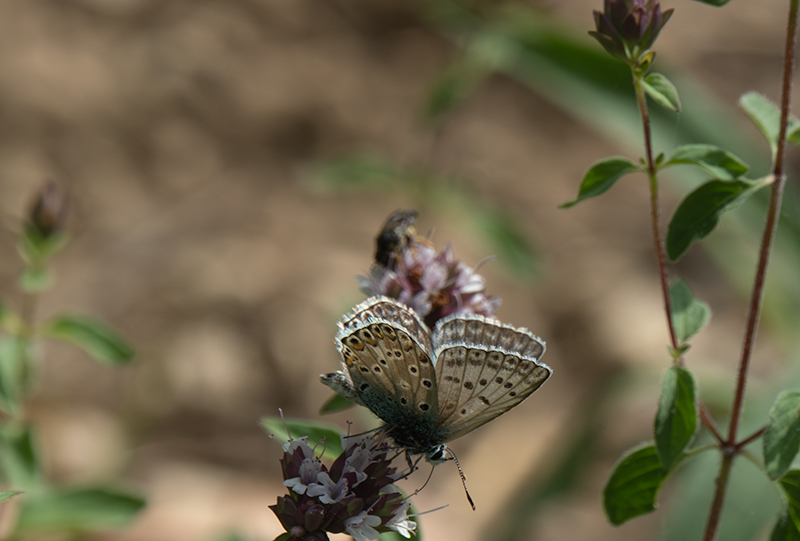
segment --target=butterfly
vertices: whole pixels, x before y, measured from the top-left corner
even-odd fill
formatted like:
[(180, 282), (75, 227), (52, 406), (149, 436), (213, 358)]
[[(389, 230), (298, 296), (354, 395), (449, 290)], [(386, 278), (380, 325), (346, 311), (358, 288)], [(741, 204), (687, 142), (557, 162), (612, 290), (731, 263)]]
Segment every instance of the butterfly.
[(335, 342), (343, 360), (343, 370), (321, 376), (322, 382), (352, 401), (368, 408), (385, 423), (383, 429), (399, 447), (405, 449), (407, 457), (419, 454), (435, 466), (455, 456), (445, 444), (493, 420), (522, 402), (543, 384), (553, 370), (539, 361), (545, 350), (545, 342), (525, 329), (515, 328), (493, 319), (475, 315), (452, 315), (439, 320), (432, 332), (412, 309), (387, 297), (375, 296), (356, 306), (339, 321)]

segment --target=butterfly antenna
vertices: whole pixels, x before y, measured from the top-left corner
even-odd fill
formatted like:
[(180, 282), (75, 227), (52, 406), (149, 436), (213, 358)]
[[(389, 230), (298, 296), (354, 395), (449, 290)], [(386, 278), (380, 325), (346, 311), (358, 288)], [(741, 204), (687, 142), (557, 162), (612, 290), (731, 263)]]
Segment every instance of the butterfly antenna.
[(475, 505), (467, 488), (466, 484), (466, 480), (465, 476), (456, 456), (452, 450), (448, 446), (446, 449), (448, 453), (452, 458), (456, 465), (462, 481), (466, 496), (474, 512), (476, 509)]

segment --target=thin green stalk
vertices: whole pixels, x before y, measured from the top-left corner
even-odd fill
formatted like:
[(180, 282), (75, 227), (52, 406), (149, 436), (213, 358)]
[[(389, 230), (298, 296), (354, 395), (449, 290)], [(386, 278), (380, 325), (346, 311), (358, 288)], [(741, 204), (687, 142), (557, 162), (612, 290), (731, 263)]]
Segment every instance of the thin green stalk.
[(37, 302), (37, 295), (27, 291), (23, 292), (20, 309), (20, 326), (15, 337), (15, 363), (16, 373), (14, 374), (15, 396), (16, 407), (10, 420), (12, 424), (19, 424), (24, 419), (24, 409), (22, 405), (22, 397), (26, 383), (30, 379), (31, 363), (30, 355), (32, 341), (34, 337), (35, 321), (35, 310)]

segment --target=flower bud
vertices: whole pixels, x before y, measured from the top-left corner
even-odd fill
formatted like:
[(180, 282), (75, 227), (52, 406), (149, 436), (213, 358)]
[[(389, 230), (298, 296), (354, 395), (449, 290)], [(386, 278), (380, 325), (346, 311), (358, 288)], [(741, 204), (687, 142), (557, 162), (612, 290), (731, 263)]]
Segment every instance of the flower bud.
[(67, 193), (62, 186), (51, 180), (47, 182), (39, 192), (30, 211), (29, 220), (29, 226), (33, 229), (43, 238), (48, 238), (62, 231), (68, 213), (69, 201)]
[(604, 0), (604, 12), (593, 11), (597, 31), (588, 32), (593, 37), (613, 56), (638, 65), (640, 56), (646, 53), (652, 46), (660, 31), (672, 15), (673, 8), (662, 13), (660, 4), (658, 0)]

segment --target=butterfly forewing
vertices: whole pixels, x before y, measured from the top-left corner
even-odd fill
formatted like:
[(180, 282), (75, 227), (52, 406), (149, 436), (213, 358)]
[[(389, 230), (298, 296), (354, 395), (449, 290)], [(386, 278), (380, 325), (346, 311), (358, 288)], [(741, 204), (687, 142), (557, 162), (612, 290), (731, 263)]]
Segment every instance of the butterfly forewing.
[(340, 330), (336, 340), (354, 389), (366, 406), (389, 424), (408, 423), (420, 417), (435, 419), (438, 414), (437, 392), (428, 329), (408, 308), (387, 299), (375, 298), (360, 305), (340, 322)]
[(538, 361), (545, 348), (544, 342), (523, 329), (518, 329), (478, 316), (454, 316), (443, 320), (438, 324), (433, 336), (436, 358), (436, 370), (440, 409), (436, 432), (447, 442), (469, 432), (499, 416), (520, 403), (541, 386), (550, 374), (550, 368)]
[(428, 352), (432, 351), (431, 332), (417, 314), (403, 305), (387, 297), (376, 296), (370, 298), (354, 307), (351, 313), (344, 316), (339, 323), (339, 335), (350, 330), (360, 327), (369, 322), (380, 321), (391, 323), (396, 327), (403, 329)]

